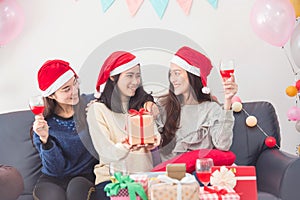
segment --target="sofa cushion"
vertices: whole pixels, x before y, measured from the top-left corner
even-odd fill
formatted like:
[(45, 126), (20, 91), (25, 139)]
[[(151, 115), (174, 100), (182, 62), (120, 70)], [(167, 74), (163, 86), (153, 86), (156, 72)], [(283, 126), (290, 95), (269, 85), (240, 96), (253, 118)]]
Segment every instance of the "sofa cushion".
[[(272, 104), (271, 103), (262, 101), (263, 102), (247, 103), (243, 103), (243, 111), (236, 113), (234, 113), (235, 121), (233, 133), (233, 142), (230, 150), (234, 152), (236, 156), (236, 160), (235, 163), (239, 165), (256, 165), (257, 160), (259, 156), (264, 150), (268, 148), (264, 143), (266, 137), (265, 133), (270, 136), (276, 137), (277, 145), (280, 145), (280, 130), (276, 112)], [(248, 127), (246, 124), (246, 119), (250, 114), (256, 117), (258, 122), (258, 126), (252, 127)]]
[(17, 199), (22, 192), (24, 188), (23, 181), (23, 179), (21, 175), (16, 168), (10, 166), (0, 165), (0, 199), (10, 200), (14, 200)]
[(21, 111), (8, 113), (4, 114), (0, 114), (0, 164), (13, 166), (19, 171), (23, 178), (24, 182), (24, 190), (22, 194), (31, 194), (35, 183), (37, 179), (40, 175), (41, 163), (40, 158), (36, 150), (33, 146), (31, 141), (29, 132), (33, 122), (34, 118), (33, 114), (29, 111)]
[(186, 172), (191, 173), (195, 171), (195, 167), (196, 161), (199, 158), (212, 158), (214, 161), (214, 165), (218, 166), (225, 165), (231, 165), (234, 163), (235, 157), (234, 153), (230, 151), (222, 151), (215, 149), (198, 149), (200, 150), (195, 150), (184, 153), (181, 154), (171, 159), (161, 163), (154, 167), (151, 171), (155, 172), (156, 171), (166, 171), (166, 168), (167, 164), (176, 163), (185, 163), (186, 165)]

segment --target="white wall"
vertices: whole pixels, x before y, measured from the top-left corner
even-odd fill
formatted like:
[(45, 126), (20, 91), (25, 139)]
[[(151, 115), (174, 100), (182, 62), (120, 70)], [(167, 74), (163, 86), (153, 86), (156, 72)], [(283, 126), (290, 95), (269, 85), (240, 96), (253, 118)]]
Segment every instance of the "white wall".
[(294, 154), (296, 147), (300, 142), (300, 135), (295, 128), (295, 123), (287, 120), (286, 114), (289, 108), (295, 104), (295, 99), (285, 95), (285, 88), (289, 85), (293, 85), (295, 78), (282, 48), (272, 46), (258, 38), (252, 30), (249, 21), (250, 13), (254, 0), (229, 0), (219, 1), (218, 9), (213, 9), (206, 0), (194, 0), (189, 17), (184, 14), (175, 0), (171, 0), (163, 18), (159, 19), (149, 1), (145, 1), (135, 17), (130, 16), (125, 1), (116, 1), (106, 13), (102, 12), (100, 0), (53, 0), (49, 1), (33, 0), (18, 0), (25, 13), (25, 26), (21, 34), (7, 45), (0, 48), (0, 91), (1, 95), (0, 106), (0, 113), (18, 110), (27, 109), (27, 103), (28, 97), (38, 92), (36, 80), (36, 73), (41, 64), (48, 59), (59, 58), (69, 61), (78, 72), (92, 51), (104, 42), (115, 36), (124, 32), (145, 28), (156, 28), (170, 30), (183, 34), (197, 43), (203, 48), (215, 65), (223, 57), (234, 57), (239, 65), (236, 71), (236, 77), (239, 87), (238, 95), (243, 101), (266, 100), (271, 102), (275, 107), (279, 117), (282, 134), (282, 148)]

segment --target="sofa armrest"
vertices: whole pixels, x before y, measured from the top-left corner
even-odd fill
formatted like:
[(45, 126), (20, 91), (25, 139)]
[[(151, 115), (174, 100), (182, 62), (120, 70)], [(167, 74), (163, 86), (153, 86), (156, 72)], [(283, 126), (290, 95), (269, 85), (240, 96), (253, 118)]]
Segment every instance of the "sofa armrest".
[(267, 192), (272, 194), (284, 200), (294, 199), (300, 196), (299, 184), (300, 176), (300, 158), (296, 156), (277, 149), (269, 149), (262, 152), (257, 161), (256, 167), (258, 190), (260, 191)]

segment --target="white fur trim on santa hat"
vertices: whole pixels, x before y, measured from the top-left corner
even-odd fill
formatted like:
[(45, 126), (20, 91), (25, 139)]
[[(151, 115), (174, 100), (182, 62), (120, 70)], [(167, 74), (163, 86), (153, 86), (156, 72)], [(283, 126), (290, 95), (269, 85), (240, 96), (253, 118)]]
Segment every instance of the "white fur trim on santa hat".
[(183, 59), (180, 57), (176, 55), (175, 54), (170, 62), (175, 64), (179, 66), (189, 72), (195, 75), (200, 77), (200, 69), (191, 65)]
[(141, 63), (139, 61), (137, 58), (135, 58), (129, 62), (124, 64), (117, 67), (113, 70), (110, 72), (110, 76), (113, 76), (121, 73)]
[(51, 85), (44, 91), (41, 91), (43, 97), (46, 97), (52, 94), (56, 91), (69, 80), (76, 75), (74, 73), (72, 70), (69, 70), (67, 71), (63, 74)]

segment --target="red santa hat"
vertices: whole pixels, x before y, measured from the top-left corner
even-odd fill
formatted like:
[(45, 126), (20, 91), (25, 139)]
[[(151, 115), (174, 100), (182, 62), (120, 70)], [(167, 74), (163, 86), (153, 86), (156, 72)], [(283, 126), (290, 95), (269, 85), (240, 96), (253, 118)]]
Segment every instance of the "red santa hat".
[(59, 89), (60, 87), (73, 77), (78, 77), (74, 70), (69, 66), (69, 63), (62, 60), (47, 60), (39, 70), (38, 73), (38, 82), (40, 90), (41, 90), (42, 96), (46, 97), (49, 96)]
[(210, 73), (212, 66), (211, 62), (206, 56), (199, 52), (191, 48), (184, 46), (177, 51), (173, 57), (171, 61), (171, 63), (173, 63), (184, 69), (189, 72), (197, 76), (201, 77), (202, 85), (203, 85), (202, 92), (206, 94), (209, 94), (210, 92), (209, 88), (207, 86), (207, 77)]
[[(136, 57), (136, 56), (128, 52), (124, 51), (116, 51), (111, 54), (105, 61), (101, 68), (96, 85), (96, 92), (94, 96), (97, 98), (99, 98), (104, 86), (109, 77), (112, 76), (119, 74), (139, 64), (141, 64), (140, 63)], [(101, 90), (100, 88), (101, 85)]]

